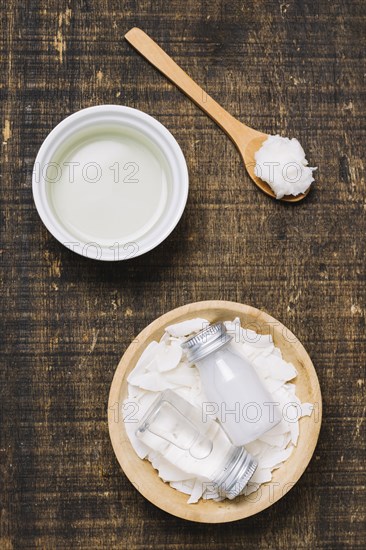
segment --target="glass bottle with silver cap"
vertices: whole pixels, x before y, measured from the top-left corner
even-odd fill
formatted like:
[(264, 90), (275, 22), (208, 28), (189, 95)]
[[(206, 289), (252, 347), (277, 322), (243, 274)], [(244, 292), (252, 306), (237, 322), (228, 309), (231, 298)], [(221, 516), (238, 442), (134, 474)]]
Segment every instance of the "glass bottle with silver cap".
[(232, 336), (228, 334), (223, 323), (217, 323), (209, 326), (182, 344), (189, 360), (198, 367), (204, 391), (208, 400), (204, 405), (202, 412), (204, 419), (210, 416), (218, 419), (234, 445), (239, 446), (244, 445), (258, 438), (279, 423), (281, 419), (280, 411), (276, 403), (259, 378), (250, 362), (243, 356), (239, 354), (231, 344)]
[(242, 447), (235, 447), (231, 442), (219, 423), (210, 418), (203, 423), (200, 408), (194, 406), (171, 390), (166, 390), (160, 394), (147, 411), (141, 421), (135, 433), (140, 440), (151, 449), (158, 452), (167, 461), (187, 474), (189, 478), (198, 478), (206, 487), (206, 491), (212, 491), (219, 496), (232, 499), (241, 494), (257, 467), (257, 461)]

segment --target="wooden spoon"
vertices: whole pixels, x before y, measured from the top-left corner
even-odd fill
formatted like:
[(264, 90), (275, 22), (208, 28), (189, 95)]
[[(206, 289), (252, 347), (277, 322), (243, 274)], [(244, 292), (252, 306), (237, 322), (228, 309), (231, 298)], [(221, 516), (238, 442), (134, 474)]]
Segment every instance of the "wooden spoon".
[[(269, 136), (247, 126), (236, 119), (225, 110), (196, 83), (144, 32), (140, 29), (135, 27), (126, 33), (125, 37), (130, 44), (179, 88), (222, 128), (235, 144), (241, 155), (248, 173), (255, 184), (265, 193), (273, 198), (276, 198), (274, 192), (268, 184), (255, 175), (254, 168), (256, 163), (254, 155)], [(280, 199), (287, 202), (298, 202), (308, 194), (309, 188), (305, 193), (295, 196), (289, 195)]]

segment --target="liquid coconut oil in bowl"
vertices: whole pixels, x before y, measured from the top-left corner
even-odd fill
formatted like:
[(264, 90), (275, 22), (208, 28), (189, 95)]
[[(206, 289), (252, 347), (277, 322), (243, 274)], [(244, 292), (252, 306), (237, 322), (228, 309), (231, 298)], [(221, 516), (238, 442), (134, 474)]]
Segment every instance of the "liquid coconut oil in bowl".
[(54, 129), (42, 145), (36, 160), (33, 176), (33, 192), (37, 208), (42, 219), (53, 235), (70, 249), (88, 257), (104, 260), (119, 260), (139, 255), (157, 246), (172, 230), (178, 222), (186, 203), (188, 188), (188, 175), (185, 161), (179, 145), (165, 127), (148, 115), (131, 108), (115, 106), (101, 106), (83, 110), (67, 118)]

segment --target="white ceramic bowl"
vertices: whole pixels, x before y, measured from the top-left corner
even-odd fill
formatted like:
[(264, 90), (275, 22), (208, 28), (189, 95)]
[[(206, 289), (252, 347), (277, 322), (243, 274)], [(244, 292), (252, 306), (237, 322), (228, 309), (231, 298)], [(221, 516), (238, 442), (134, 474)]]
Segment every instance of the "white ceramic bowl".
[[(182, 151), (172, 134), (160, 123), (152, 117), (138, 110), (129, 107), (112, 105), (102, 105), (84, 109), (67, 117), (52, 130), (43, 143), (39, 151), (34, 165), (32, 185), (35, 204), (42, 221), (54, 237), (71, 250), (89, 258), (108, 261), (122, 260), (135, 257), (149, 251), (158, 245), (170, 234), (177, 224), (184, 210), (188, 194), (188, 170)], [(126, 242), (118, 242), (118, 234), (109, 242), (104, 238), (87, 239), (72, 231), (57, 213), (51, 198), (49, 169), (56, 170), (53, 181), (57, 181), (57, 171), (61, 167), (53, 168), (59, 151), (64, 150), (80, 136), (78, 143), (92, 139), (98, 144), (98, 130), (107, 127), (113, 127), (113, 132), (140, 136), (164, 169), (164, 176), (166, 183), (166, 198), (162, 211), (146, 232)]]

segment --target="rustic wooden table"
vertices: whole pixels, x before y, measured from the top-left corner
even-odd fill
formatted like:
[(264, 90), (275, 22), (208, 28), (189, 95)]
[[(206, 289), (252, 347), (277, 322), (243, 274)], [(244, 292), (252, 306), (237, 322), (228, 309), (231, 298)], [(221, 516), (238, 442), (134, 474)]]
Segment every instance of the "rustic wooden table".
[[(321, 549), (364, 548), (366, 536), (363, 509), (365, 502), (363, 416), (365, 345), (365, 181), (364, 177), (365, 121), (364, 2), (267, 0), (197, 2), (192, 0), (166, 2), (101, 0), (20, 2), (11, 0), (1, 12), (2, 214), (2, 307), (3, 364), (1, 372), (1, 497), (0, 545), (2, 549), (120, 548), (124, 549), (291, 548)], [(130, 339), (157, 316), (177, 306), (201, 299), (225, 299), (250, 304), (269, 312), (294, 331), (306, 347), (316, 366), (324, 397), (324, 421), (317, 450), (306, 473), (285, 498), (258, 516), (232, 524), (206, 526), (177, 520), (146, 502), (123, 475), (111, 449), (107, 426), (107, 397), (114, 370)], [(50, 130), (63, 118), (81, 108), (104, 103), (128, 105), (152, 114), (174, 134), (186, 157), (191, 178), (188, 205), (176, 231), (154, 251), (130, 261), (111, 264), (84, 259), (61, 246), (44, 228), (34, 207), (31, 190), (32, 165), (39, 147)], [(135, 24), (144, 29), (231, 113), (261, 131), (299, 137), (312, 165), (318, 165), (316, 184), (306, 201), (296, 206), (277, 203), (258, 191), (245, 173), (237, 152), (222, 131), (129, 46), (122, 35)]]

